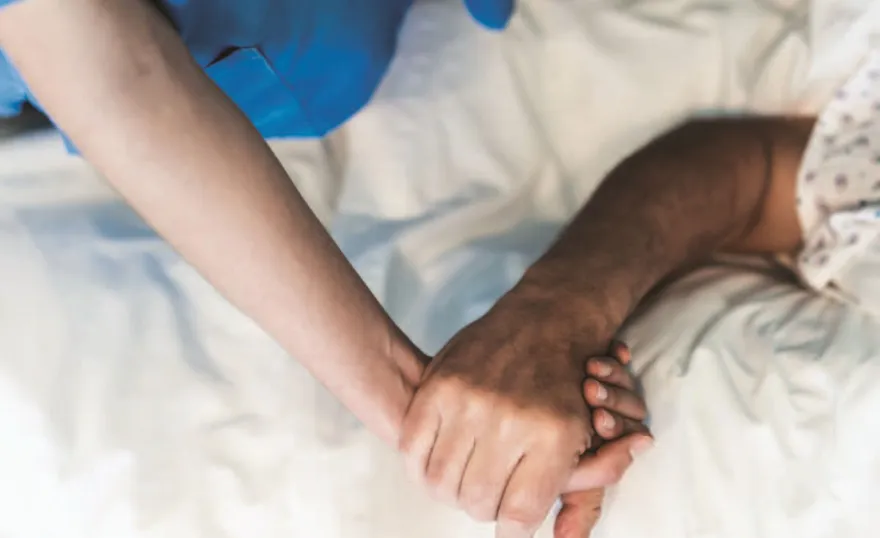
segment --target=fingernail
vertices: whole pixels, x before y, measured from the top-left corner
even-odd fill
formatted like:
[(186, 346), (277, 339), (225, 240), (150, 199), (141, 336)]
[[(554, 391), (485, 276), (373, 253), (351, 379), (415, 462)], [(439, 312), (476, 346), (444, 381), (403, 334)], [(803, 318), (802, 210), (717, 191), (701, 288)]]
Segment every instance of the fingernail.
[(616, 422), (615, 418), (611, 415), (607, 413), (603, 414), (602, 424), (604, 429), (609, 430), (613, 430)]
[(596, 375), (599, 377), (605, 378), (611, 375), (612, 371), (611, 366), (603, 362), (596, 361), (596, 368), (595, 366)]
[(616, 358), (623, 364), (626, 365), (631, 359), (631, 352), (628, 346), (621, 342), (617, 342), (615, 349)]
[(651, 449), (654, 445), (654, 440), (648, 437), (644, 437), (634, 442), (631, 448), (631, 454), (636, 457)]
[(608, 392), (606, 388), (601, 384), (597, 383), (596, 386), (597, 387), (596, 392), (596, 396), (597, 400), (601, 402), (606, 400), (608, 396)]

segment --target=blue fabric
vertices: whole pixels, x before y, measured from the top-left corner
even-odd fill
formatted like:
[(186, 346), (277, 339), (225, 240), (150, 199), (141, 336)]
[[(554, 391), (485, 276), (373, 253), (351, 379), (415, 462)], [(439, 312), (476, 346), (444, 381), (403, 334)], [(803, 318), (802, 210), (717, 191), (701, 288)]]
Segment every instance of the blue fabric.
[[(175, 26), (196, 60), (217, 85), (238, 105), (265, 137), (301, 137), (322, 136), (345, 121), (368, 102), (387, 69), (395, 50), (398, 31), (413, 0), (157, 0), (156, 4)], [(34, 101), (19, 77), (0, 52), (0, 115), (17, 113), (24, 100)], [(513, 0), (464, 0), (469, 12), (486, 27), (499, 29), (505, 26), (513, 10)], [(1, 7), (15, 0), (0, 0)]]
[[(0, 117), (11, 116), (17, 115), (21, 110), (24, 103), (28, 98), (28, 94), (27, 87), (18, 75), (18, 74), (8, 61), (2, 50), (0, 50)], [(9, 0), (4, 3), (9, 3)]]
[(473, 18), (488, 28), (498, 30), (505, 28), (509, 21), (515, 9), (515, 0), (464, 0), (467, 7)]

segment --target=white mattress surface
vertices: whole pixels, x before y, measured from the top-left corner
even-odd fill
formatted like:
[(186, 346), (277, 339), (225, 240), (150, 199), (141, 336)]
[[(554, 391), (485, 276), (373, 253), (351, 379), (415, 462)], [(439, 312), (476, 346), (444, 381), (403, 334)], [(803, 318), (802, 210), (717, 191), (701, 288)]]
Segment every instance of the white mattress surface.
[[(197, 276), (79, 161), (62, 155), (58, 139), (38, 137), (0, 147), (0, 536), (13, 538), (90, 537), (408, 537), (491, 536), (492, 528), (431, 502), (405, 479), (394, 454), (377, 443), (307, 374)], [(371, 287), (415, 341), (431, 352), (508, 288), (618, 159), (694, 111), (813, 111), (867, 48), (877, 18), (870, 1), (720, 0), (611, 1), (531, 0), (503, 36), (484, 32), (470, 22), (456, 0), (433, 0), (416, 5), (401, 39), (400, 55), (373, 104), (326, 142), (278, 143), (279, 156)], [(712, 268), (681, 282), (629, 329), (659, 443), (610, 495), (597, 537), (876, 537), (880, 438), (877, 322), (756, 271)]]

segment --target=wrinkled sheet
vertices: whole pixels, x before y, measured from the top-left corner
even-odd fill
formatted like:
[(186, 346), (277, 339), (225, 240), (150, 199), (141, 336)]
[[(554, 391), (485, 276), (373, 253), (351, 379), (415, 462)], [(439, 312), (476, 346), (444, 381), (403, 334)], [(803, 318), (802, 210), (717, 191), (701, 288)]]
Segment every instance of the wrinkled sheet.
[[(0, 147), (0, 366), (0, 536), (13, 538), (90, 537), (407, 537), (492, 536), (492, 529), (436, 504), (407, 482), (393, 453), (367, 434), (345, 410), (247, 319), (228, 305), (137, 218), (83, 163), (65, 156), (56, 136), (29, 138)], [(457, 2), (438, 0), (417, 5), (401, 38), (400, 55), (372, 105), (324, 142), (276, 143), (279, 156), (368, 283), (409, 335), (429, 352), (491, 304), (519, 275), (619, 158), (692, 112), (749, 111), (813, 111), (854, 64), (867, 42), (866, 30), (832, 9), (833, 1), (527, 1), (507, 34), (490, 34), (473, 25)], [(658, 444), (610, 495), (597, 537), (869, 537), (879, 524), (871, 510), (878, 495), (877, 349), (877, 323), (829, 300), (811, 296), (762, 267), (707, 268), (672, 288), (627, 329), (652, 412)], [(871, 2), (840, 2), (850, 15), (864, 13)]]

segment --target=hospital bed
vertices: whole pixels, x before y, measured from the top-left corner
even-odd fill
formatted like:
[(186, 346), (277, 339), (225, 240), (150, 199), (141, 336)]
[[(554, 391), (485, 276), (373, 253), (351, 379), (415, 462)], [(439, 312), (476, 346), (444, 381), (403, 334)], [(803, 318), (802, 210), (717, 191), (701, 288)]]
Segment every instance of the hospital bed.
[[(66, 155), (56, 134), (41, 133), (4, 142), (0, 149), (0, 536), (11, 538), (233, 537), (424, 538), (492, 536), (492, 528), (434, 503), (406, 480), (398, 460), (251, 322), (227, 304), (140, 221), (84, 163)], [(508, 33), (491, 35), (472, 24), (455, 0), (419, 2), (406, 23), (398, 58), (372, 105), (326, 141), (276, 142), (274, 148), (316, 211), (398, 323), (429, 353), (510, 287), (617, 160), (691, 113), (813, 112), (856, 64), (880, 19), (871, 1), (719, 0), (526, 0)], [(837, 302), (808, 294), (770, 264), (733, 259), (702, 268), (657, 296), (625, 330), (649, 403), (657, 444), (610, 493), (595, 537), (874, 538), (880, 525), (880, 457), (876, 449), (880, 435), (880, 339), (877, 322)]]

